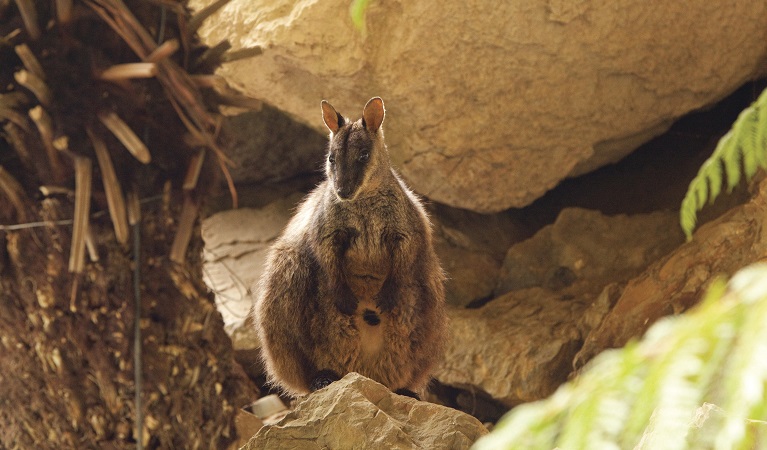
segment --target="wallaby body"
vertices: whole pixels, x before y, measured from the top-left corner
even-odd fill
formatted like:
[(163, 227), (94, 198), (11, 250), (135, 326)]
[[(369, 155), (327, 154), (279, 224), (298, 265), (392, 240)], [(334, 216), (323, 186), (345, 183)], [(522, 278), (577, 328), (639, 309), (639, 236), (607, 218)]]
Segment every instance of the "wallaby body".
[(326, 102), (322, 103), (323, 118), (331, 132), (326, 169), (327, 178), (304, 201), (271, 250), (254, 307), (253, 317), (261, 343), (262, 355), (270, 381), (292, 395), (304, 394), (352, 371), (365, 375), (395, 390), (419, 391), (429, 382), (431, 369), (442, 355), (446, 334), (446, 317), (444, 303), (444, 277), (433, 249), (430, 222), (420, 202), (391, 168), (381, 129), (384, 115), (383, 102), (375, 97), (365, 106), (362, 119), (352, 123), (342, 117)]

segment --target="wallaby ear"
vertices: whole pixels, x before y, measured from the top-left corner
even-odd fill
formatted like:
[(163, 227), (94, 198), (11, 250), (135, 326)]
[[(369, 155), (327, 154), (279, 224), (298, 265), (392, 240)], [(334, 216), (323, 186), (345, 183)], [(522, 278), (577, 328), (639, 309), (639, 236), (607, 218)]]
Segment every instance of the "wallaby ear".
[(379, 97), (374, 97), (368, 101), (363, 110), (363, 119), (365, 128), (369, 131), (376, 132), (380, 127), (384, 120), (385, 112), (383, 100)]
[(327, 127), (332, 133), (336, 133), (340, 127), (344, 125), (344, 118), (340, 114), (336, 112), (332, 105), (325, 100), (322, 100), (321, 105), (322, 112), (323, 116), (323, 120)]

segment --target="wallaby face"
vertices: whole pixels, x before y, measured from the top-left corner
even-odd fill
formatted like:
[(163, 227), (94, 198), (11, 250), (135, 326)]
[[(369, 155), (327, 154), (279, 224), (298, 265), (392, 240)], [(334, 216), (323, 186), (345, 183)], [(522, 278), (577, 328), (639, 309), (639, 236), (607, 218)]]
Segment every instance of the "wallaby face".
[(373, 173), (380, 169), (383, 163), (388, 165), (388, 159), (384, 145), (381, 127), (385, 114), (383, 102), (380, 98), (375, 97), (364, 106), (362, 119), (352, 122), (340, 115), (328, 102), (323, 100), (321, 104), (324, 122), (330, 131), (330, 138), (326, 164), (326, 175), (331, 182), (338, 199), (342, 201), (354, 200), (363, 191), (367, 181)]

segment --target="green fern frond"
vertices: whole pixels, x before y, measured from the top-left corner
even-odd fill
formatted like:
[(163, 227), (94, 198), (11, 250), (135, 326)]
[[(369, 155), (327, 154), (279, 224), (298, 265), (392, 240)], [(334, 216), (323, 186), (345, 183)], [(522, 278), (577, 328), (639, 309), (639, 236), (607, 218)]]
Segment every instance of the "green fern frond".
[(691, 182), (680, 209), (680, 224), (689, 241), (697, 221), (697, 212), (702, 209), (706, 202), (712, 202), (720, 194), (724, 176), (726, 174), (728, 192), (738, 185), (744, 175), (747, 181), (751, 180), (759, 168), (767, 168), (767, 88), (752, 105), (742, 111), (729, 131), (720, 139), (713, 153), (704, 163), (696, 176)]
[[(704, 300), (689, 313), (664, 319), (653, 325), (640, 342), (634, 342), (619, 350), (609, 350), (598, 356), (575, 380), (562, 386), (549, 399), (516, 407), (498, 423), (492, 433), (476, 442), (472, 450), (521, 449), (671, 449), (688, 450), (704, 448), (727, 449), (767, 448), (767, 337), (767, 264), (761, 263), (742, 270), (726, 285), (722, 280), (712, 283)], [(694, 417), (711, 406), (716, 412), (700, 426)]]
[(358, 30), (362, 30), (364, 27), (365, 21), (365, 13), (369, 4), (369, 0), (353, 0), (350, 6), (350, 13), (352, 21), (355, 26)]

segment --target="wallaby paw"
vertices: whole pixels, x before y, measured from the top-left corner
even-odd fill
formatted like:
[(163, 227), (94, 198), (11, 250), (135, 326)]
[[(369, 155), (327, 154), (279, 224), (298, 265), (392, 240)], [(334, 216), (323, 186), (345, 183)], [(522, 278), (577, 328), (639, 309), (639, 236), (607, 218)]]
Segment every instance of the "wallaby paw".
[(316, 374), (309, 386), (312, 392), (324, 388), (328, 386), (333, 382), (341, 379), (341, 377), (335, 372), (331, 370), (322, 370)]
[(393, 392), (396, 394), (401, 395), (413, 398), (420, 401), (421, 400), (419, 395), (414, 392), (410, 390), (405, 388), (401, 388)]

